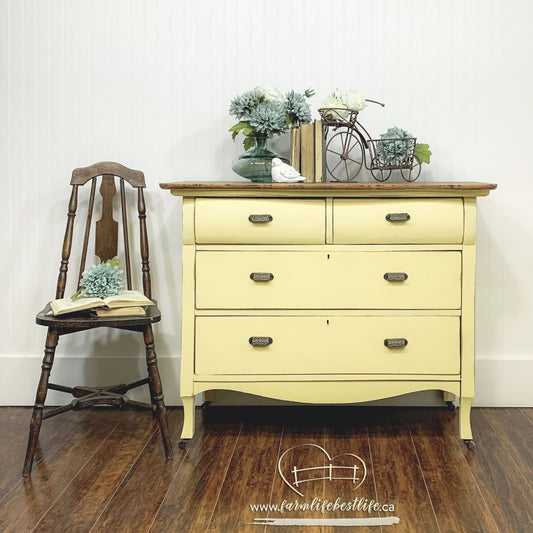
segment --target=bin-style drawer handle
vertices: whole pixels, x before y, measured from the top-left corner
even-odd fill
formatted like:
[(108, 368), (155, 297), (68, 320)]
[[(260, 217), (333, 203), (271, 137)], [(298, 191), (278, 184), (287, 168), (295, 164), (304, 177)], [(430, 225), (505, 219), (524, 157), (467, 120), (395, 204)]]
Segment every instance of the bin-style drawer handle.
[(253, 272), (250, 274), (250, 278), (254, 281), (261, 282), (266, 282), (270, 281), (274, 279), (274, 275), (272, 273), (264, 272)]
[(406, 347), (408, 343), (407, 339), (403, 338), (389, 338), (384, 340), (384, 343), (387, 348), (401, 348)]
[(249, 338), (249, 342), (252, 346), (256, 347), (260, 347), (267, 346), (273, 343), (273, 339), (271, 337), (253, 336)]
[(392, 222), (402, 222), (410, 220), (410, 215), (407, 213), (389, 213), (385, 217), (387, 221)]
[(272, 221), (273, 219), (272, 215), (268, 214), (250, 214), (248, 218), (250, 222), (255, 223), (267, 223)]
[(399, 282), (404, 281), (408, 279), (408, 277), (407, 273), (399, 272), (388, 272), (384, 274), (384, 279), (390, 282)]

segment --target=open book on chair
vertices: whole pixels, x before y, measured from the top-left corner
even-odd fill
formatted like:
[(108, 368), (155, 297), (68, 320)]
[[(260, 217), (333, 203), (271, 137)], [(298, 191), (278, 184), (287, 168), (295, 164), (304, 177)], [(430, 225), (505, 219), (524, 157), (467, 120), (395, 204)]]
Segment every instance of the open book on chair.
[(94, 298), (80, 297), (74, 300), (70, 298), (57, 299), (50, 302), (51, 312), (52, 316), (57, 316), (87, 310), (97, 310), (97, 316), (109, 316), (144, 315), (144, 307), (152, 305), (154, 303), (142, 293), (135, 290), (123, 290), (117, 295), (104, 298)]

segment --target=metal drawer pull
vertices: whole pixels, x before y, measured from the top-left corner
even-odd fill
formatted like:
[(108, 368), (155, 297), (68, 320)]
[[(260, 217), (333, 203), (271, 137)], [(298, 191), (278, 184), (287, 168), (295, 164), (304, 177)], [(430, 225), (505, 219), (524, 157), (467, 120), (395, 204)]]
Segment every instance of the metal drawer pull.
[(384, 279), (390, 282), (395, 282), (404, 281), (408, 279), (408, 277), (407, 273), (397, 272), (389, 272), (384, 274)]
[(273, 339), (270, 337), (253, 336), (249, 338), (249, 342), (252, 346), (256, 347), (260, 347), (267, 346), (273, 343)]
[(271, 222), (273, 219), (272, 215), (268, 214), (253, 214), (248, 217), (248, 218), (250, 222), (255, 223), (264, 223)]
[(392, 222), (402, 222), (407, 221), (410, 219), (410, 215), (407, 213), (390, 213), (385, 216), (387, 221)]
[(254, 281), (261, 282), (266, 282), (270, 281), (274, 279), (274, 275), (272, 273), (264, 272), (253, 272), (250, 274), (250, 278)]
[(408, 343), (407, 339), (403, 338), (390, 338), (384, 340), (384, 345), (388, 348), (401, 348), (406, 347)]

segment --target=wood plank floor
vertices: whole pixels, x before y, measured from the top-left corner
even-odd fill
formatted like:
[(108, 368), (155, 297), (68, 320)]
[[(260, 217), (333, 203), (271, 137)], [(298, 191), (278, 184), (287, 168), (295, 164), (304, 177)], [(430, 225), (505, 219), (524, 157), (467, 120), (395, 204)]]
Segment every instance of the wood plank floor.
[[(356, 524), (358, 532), (533, 533), (533, 409), (473, 408), (472, 421), (477, 448), (470, 452), (457, 437), (457, 413), (437, 408), (338, 407), (209, 408), (205, 413), (197, 410), (197, 434), (185, 451), (177, 448), (183, 416), (181, 409), (171, 409), (169, 422), (176, 456), (167, 462), (156, 423), (147, 412), (100, 409), (70, 413), (44, 421), (32, 478), (20, 478), (31, 409), (0, 407), (0, 532), (217, 532), (228, 533), (339, 532), (351, 530), (340, 522), (347, 519), (372, 520), (375, 526)], [(389, 506), (364, 510), (370, 502)], [(381, 522), (395, 518), (400, 521), (389, 526)], [(282, 521), (295, 520), (301, 521), (285, 527)], [(319, 521), (336, 519), (331, 526)], [(253, 510), (251, 505), (267, 506)]]

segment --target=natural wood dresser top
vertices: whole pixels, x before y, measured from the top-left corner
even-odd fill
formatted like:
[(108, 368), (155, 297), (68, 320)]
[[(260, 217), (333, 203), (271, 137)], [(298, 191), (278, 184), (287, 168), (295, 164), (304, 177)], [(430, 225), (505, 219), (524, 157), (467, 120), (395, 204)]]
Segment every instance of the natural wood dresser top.
[(160, 183), (160, 188), (170, 190), (175, 196), (239, 196), (256, 194), (260, 196), (376, 196), (440, 196), (487, 196), (491, 190), (496, 188), (497, 184), (478, 182), (432, 182), (398, 183), (373, 182), (365, 183), (335, 182), (307, 182), (291, 184), (281, 183), (223, 182), (212, 181), (198, 182), (188, 182), (174, 182)]

